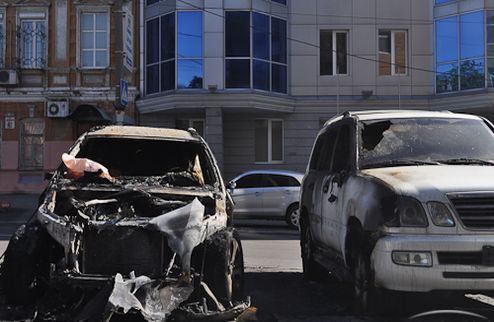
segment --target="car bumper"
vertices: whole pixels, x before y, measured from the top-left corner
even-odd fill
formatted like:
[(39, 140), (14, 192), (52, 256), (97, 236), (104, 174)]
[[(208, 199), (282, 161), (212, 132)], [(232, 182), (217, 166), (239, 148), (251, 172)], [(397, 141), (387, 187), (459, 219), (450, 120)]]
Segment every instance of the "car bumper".
[[(494, 266), (483, 265), (481, 261), (472, 261), (472, 256), (482, 257), (482, 250), (484, 246), (494, 246), (494, 235), (395, 235), (388, 235), (378, 240), (371, 257), (371, 266), (375, 273), (375, 282), (376, 286), (398, 291), (427, 292), (437, 290), (494, 290)], [(432, 267), (407, 266), (394, 263), (392, 257), (392, 251), (430, 252), (432, 256)], [(456, 258), (447, 262), (441, 254), (449, 254), (449, 258)]]

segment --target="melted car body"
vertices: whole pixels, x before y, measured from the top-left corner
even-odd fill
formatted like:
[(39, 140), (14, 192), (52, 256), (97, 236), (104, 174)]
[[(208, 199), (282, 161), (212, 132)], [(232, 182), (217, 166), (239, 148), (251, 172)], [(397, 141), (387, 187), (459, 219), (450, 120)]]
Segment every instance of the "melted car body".
[(446, 112), (411, 111), (366, 111), (360, 112), (349, 112), (328, 121), (317, 137), (302, 187), (301, 206), (301, 243), (304, 272), (307, 277), (314, 278), (330, 270), (335, 275), (354, 284), (356, 305), (371, 310), (378, 290), (425, 292), (447, 290), (477, 290), (492, 289), (494, 230), (492, 212), (494, 193), (494, 137), (492, 124), (480, 117)]
[[(248, 306), (248, 302), (240, 302), (243, 282), (243, 261), (241, 244), (236, 232), (231, 226), (232, 202), (221, 177), (216, 161), (204, 140), (194, 130), (186, 131), (139, 127), (108, 126), (91, 130), (76, 141), (40, 198), (40, 206), (28, 223), (20, 228), (11, 239), (2, 264), (2, 284), (7, 304), (35, 306), (38, 316), (58, 320), (110, 320), (115, 313), (136, 313), (139, 318), (149, 321), (164, 321), (173, 314), (198, 317), (231, 315), (239, 313)], [(83, 171), (85, 163), (92, 166)]]

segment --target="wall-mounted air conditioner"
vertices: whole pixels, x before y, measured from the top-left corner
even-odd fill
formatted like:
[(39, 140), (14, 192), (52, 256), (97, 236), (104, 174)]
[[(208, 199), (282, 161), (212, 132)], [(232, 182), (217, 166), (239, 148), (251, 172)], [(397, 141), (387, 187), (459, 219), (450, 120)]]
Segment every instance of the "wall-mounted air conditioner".
[(0, 69), (0, 85), (13, 85), (18, 84), (18, 75), (16, 70), (14, 69)]
[(69, 105), (68, 100), (54, 100), (52, 101), (48, 101), (46, 107), (46, 116), (49, 117), (56, 118), (60, 118), (67, 117), (69, 114)]

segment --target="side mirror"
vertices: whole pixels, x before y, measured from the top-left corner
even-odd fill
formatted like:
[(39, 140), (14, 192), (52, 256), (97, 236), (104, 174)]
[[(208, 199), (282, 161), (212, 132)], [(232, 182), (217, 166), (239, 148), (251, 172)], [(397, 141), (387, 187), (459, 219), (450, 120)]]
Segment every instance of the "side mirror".
[(230, 181), (227, 185), (227, 189), (231, 191), (233, 191), (236, 187), (236, 182), (234, 181)]
[(45, 172), (44, 175), (44, 180), (49, 181), (53, 178), (54, 174), (54, 171), (50, 171), (52, 172)]

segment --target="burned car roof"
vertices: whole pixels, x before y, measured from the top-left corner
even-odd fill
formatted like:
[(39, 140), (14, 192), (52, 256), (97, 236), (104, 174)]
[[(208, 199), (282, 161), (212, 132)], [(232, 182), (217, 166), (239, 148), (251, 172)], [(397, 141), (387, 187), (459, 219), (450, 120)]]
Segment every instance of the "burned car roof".
[(90, 137), (129, 137), (155, 139), (170, 139), (201, 142), (198, 136), (194, 136), (191, 132), (183, 130), (164, 128), (159, 128), (136, 126), (107, 126), (105, 127), (96, 129), (88, 132), (87, 136)]

